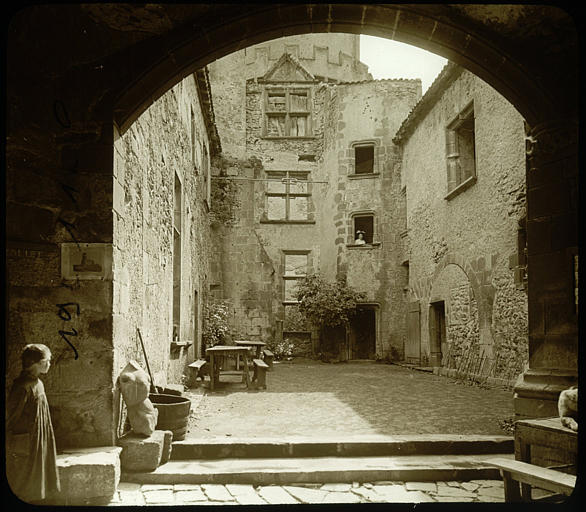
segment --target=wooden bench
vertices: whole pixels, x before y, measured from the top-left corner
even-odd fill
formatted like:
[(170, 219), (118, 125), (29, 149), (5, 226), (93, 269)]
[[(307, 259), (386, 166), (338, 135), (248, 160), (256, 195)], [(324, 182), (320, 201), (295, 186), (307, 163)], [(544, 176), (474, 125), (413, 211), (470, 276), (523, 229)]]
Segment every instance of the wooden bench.
[(489, 463), (499, 468), (504, 484), (505, 502), (518, 502), (522, 501), (519, 485), (521, 483), (533, 486), (560, 494), (569, 496), (572, 492), (576, 483), (576, 476), (554, 470), (515, 460), (500, 458), (488, 460)]
[(263, 360), (259, 359), (253, 359), (254, 368), (253, 381), (256, 381), (257, 386), (266, 389), (266, 373), (268, 366)]
[(188, 365), (191, 370), (191, 376), (193, 383), (197, 383), (197, 378), (200, 377), (203, 383), (205, 371), (202, 369), (208, 362), (204, 359), (199, 359)]
[(274, 354), (269, 350), (267, 349), (263, 349), (263, 359), (268, 366), (268, 371), (271, 371), (273, 367)]

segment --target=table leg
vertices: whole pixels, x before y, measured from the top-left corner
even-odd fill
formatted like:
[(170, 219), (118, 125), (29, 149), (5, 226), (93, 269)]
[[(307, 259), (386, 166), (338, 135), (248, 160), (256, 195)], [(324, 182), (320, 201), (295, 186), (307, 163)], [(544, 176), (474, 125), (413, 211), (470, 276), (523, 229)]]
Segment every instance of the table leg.
[(210, 390), (213, 391), (214, 389), (216, 368), (215, 367), (215, 360), (213, 352), (210, 355), (210, 365), (211, 369), (210, 374)]
[[(531, 453), (529, 444), (521, 441), (519, 446), (520, 448), (520, 453), (521, 461), (531, 464)], [(530, 484), (522, 483), (521, 486), (521, 499), (524, 501), (531, 501), (531, 489), (532, 489)]]
[(243, 366), (244, 376), (246, 384), (246, 387), (249, 388), (250, 386), (249, 368), (248, 363), (248, 354), (244, 352), (243, 357)]
[(510, 473), (500, 470), (503, 481), (504, 487), (505, 502), (510, 503), (515, 503), (521, 501), (521, 497), (519, 491), (519, 482), (515, 481)]

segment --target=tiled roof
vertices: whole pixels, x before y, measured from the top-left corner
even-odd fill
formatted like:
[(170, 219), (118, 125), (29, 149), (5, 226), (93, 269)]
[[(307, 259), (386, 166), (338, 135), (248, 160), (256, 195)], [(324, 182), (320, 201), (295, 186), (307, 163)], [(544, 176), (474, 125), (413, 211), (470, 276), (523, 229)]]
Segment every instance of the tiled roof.
[(432, 84), (420, 100), (411, 111), (398, 130), (393, 140), (394, 144), (400, 144), (413, 133), (418, 124), (427, 114), (439, 99), (447, 87), (460, 76), (465, 69), (454, 63), (448, 62), (436, 78)]

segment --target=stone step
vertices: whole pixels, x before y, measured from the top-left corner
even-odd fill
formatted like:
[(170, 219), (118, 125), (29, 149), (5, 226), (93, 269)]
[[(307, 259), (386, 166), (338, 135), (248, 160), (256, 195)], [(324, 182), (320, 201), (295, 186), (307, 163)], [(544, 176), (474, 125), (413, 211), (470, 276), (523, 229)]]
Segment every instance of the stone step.
[(120, 454), (123, 448), (115, 446), (111, 447), (103, 447), (72, 449), (63, 450), (57, 457), (57, 465), (61, 486), (61, 492), (47, 500), (47, 504), (58, 505), (98, 505), (109, 502), (116, 491), (120, 478), (121, 473)]
[[(496, 456), (495, 455), (415, 455), (380, 457), (315, 457), (293, 458), (257, 458), (253, 459), (233, 458), (214, 460), (182, 460), (170, 461), (151, 472), (123, 472), (122, 481), (146, 484), (246, 484), (261, 485), (299, 483), (325, 483), (387, 481), (459, 481), (500, 479), (499, 470), (487, 461)], [(498, 456), (513, 459), (513, 454), (501, 454)]]
[(416, 435), (414, 436), (349, 436), (335, 439), (329, 438), (325, 439), (302, 437), (279, 440), (268, 438), (232, 438), (188, 439), (172, 443), (171, 460), (211, 459), (230, 458), (315, 457), (339, 456), (338, 457), (417, 455), (452, 455), (514, 453), (514, 440), (510, 436), (454, 435)]

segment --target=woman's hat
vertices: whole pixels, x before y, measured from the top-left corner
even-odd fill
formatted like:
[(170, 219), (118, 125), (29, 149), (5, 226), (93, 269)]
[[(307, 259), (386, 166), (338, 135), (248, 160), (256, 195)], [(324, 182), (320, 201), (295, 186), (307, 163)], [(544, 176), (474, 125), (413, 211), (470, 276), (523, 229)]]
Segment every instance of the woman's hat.
[(365, 234), (365, 231), (359, 230), (355, 232), (357, 233), (355, 234), (361, 234), (359, 233)]

